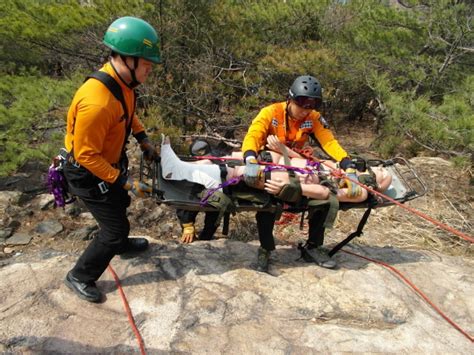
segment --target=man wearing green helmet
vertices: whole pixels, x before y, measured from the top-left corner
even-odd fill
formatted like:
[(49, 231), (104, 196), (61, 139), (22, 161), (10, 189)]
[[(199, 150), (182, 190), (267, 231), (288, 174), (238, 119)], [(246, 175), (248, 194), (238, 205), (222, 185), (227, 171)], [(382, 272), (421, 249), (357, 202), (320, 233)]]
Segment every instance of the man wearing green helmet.
[(151, 159), (157, 158), (157, 152), (147, 137), (144, 127), (134, 112), (135, 108), (136, 94), (133, 89), (140, 84), (144, 83), (151, 72), (153, 64), (160, 63), (159, 38), (155, 30), (149, 23), (134, 17), (122, 17), (113, 22), (106, 31), (103, 42), (111, 51), (110, 60), (97, 72), (91, 75), (76, 92), (68, 112), (65, 145), (68, 155), (64, 172), (70, 191), (81, 199), (93, 215), (100, 227), (99, 235), (92, 240), (75, 265), (67, 274), (65, 282), (79, 297), (91, 302), (101, 302), (102, 295), (95, 282), (105, 270), (113, 257), (119, 253), (144, 251), (148, 246), (148, 241), (143, 238), (128, 238), (130, 225), (126, 215), (126, 210), (130, 203), (129, 191), (138, 197), (149, 196), (152, 191), (150, 186), (129, 176), (125, 147), (129, 134), (132, 133), (147, 157)]
[(113, 54), (118, 54), (121, 58), (128, 70), (131, 76), (131, 82), (127, 83), (133, 88), (143, 82), (138, 80), (136, 71), (141, 67), (139, 63), (152, 62), (148, 64), (149, 68), (151, 63), (157, 64), (161, 62), (159, 47), (159, 39), (157, 34), (153, 27), (143, 20), (133, 17), (122, 17), (113, 22), (106, 31), (103, 41), (104, 44), (111, 49)]

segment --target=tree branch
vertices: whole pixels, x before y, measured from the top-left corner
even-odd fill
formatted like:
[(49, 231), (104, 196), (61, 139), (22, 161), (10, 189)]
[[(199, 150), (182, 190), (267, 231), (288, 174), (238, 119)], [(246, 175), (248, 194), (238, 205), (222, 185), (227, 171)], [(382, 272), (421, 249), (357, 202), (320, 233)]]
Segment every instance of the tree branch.
[(468, 154), (464, 152), (449, 151), (429, 146), (428, 145), (423, 143), (416, 138), (412, 133), (407, 130), (404, 133), (411, 139), (424, 148), (436, 153), (440, 153), (445, 154), (451, 156), (464, 157), (468, 156)]
[(213, 134), (198, 135), (200, 134), (186, 135), (182, 135), (181, 138), (198, 138), (214, 140), (223, 142), (231, 147), (236, 148), (241, 148), (241, 142), (237, 140), (233, 139), (229, 139), (222, 136), (216, 133), (211, 133)]

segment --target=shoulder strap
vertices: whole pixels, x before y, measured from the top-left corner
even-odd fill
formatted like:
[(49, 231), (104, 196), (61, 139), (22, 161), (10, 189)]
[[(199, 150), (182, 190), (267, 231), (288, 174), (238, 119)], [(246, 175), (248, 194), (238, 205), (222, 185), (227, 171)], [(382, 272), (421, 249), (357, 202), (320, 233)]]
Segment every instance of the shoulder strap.
[[(128, 109), (124, 99), (123, 93), (121, 88), (114, 78), (105, 72), (101, 71), (97, 71), (92, 73), (86, 77), (86, 80), (93, 78), (103, 83), (114, 96), (122, 105), (124, 111), (124, 115), (126, 119), (131, 118), (128, 112)], [(132, 114), (133, 116), (133, 111)]]
[(127, 141), (131, 131), (131, 127), (133, 119), (133, 114), (135, 110), (136, 102), (136, 92), (134, 92), (134, 101), (133, 108), (130, 116), (125, 102), (122, 90), (120, 86), (114, 78), (107, 73), (102, 71), (96, 71), (86, 77), (86, 80), (93, 78), (103, 83), (114, 96), (122, 105), (124, 112), (124, 116), (121, 118), (126, 120), (129, 119), (128, 125), (126, 127), (126, 132), (124, 142), (122, 148), (122, 154), (124, 153)]

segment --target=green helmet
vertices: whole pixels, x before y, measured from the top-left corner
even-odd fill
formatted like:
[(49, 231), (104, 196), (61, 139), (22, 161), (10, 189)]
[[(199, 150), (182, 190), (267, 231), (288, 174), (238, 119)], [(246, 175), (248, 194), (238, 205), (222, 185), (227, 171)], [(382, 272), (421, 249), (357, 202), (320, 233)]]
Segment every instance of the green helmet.
[(126, 16), (128, 17), (122, 17), (114, 21), (107, 30), (104, 36), (103, 43), (113, 51), (122, 55), (127, 56), (143, 58), (152, 62), (157, 63), (161, 62), (159, 46), (159, 38), (157, 33), (151, 25), (142, 19)]

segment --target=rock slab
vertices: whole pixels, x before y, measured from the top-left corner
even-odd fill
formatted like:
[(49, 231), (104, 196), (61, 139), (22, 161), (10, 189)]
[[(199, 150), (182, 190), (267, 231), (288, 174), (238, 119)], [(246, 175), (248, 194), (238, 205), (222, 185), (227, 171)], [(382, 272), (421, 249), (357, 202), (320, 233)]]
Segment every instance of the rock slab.
[[(279, 246), (272, 256), (272, 276), (253, 270), (258, 244), (222, 240), (195, 243), (186, 246), (175, 243), (165, 243), (150, 239), (152, 247), (140, 257), (125, 260), (117, 257), (111, 263), (119, 277), (149, 354), (174, 353), (296, 354), (357, 352), (370, 353), (446, 353), (469, 354), (473, 349), (472, 343), (450, 325), (387, 269), (348, 254), (340, 253), (336, 256), (340, 266), (337, 270), (327, 270), (297, 261), (297, 251), (290, 246)], [(136, 340), (129, 324), (115, 282), (107, 271), (97, 284), (107, 297), (104, 304), (91, 304), (77, 298), (63, 283), (64, 276), (79, 256), (45, 250), (34, 257), (25, 255), (12, 258), (0, 270), (0, 343), (2, 351), (18, 353), (127, 353), (139, 351)], [(470, 334), (474, 333), (474, 275), (474, 262), (430, 252), (387, 248), (354, 247), (349, 250), (375, 258), (388, 260), (418, 286), (443, 310)]]

